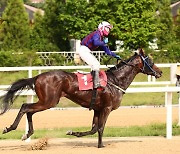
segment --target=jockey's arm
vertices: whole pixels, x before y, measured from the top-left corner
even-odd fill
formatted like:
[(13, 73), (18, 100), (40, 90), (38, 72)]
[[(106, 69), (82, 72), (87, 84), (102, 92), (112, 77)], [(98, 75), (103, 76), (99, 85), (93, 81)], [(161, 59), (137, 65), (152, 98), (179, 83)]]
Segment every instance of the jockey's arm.
[(106, 54), (114, 57), (118, 56), (107, 47), (109, 46), (104, 46), (106, 45), (102, 46), (102, 48), (105, 52)]
[(116, 57), (116, 54), (114, 52), (110, 51), (110, 50), (104, 42), (105, 41), (101, 41), (101, 39), (99, 35), (97, 34), (96, 33), (93, 37), (93, 44), (96, 46), (102, 47), (102, 48), (105, 52), (106, 54), (111, 56)]

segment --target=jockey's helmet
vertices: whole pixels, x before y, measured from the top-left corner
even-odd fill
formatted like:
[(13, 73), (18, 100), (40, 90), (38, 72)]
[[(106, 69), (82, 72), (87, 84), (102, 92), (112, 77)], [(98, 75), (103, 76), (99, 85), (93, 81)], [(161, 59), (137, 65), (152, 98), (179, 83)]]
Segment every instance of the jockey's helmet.
[(100, 31), (101, 31), (103, 35), (104, 36), (108, 36), (110, 31), (113, 27), (109, 22), (104, 21), (102, 22), (98, 25), (99, 32)]

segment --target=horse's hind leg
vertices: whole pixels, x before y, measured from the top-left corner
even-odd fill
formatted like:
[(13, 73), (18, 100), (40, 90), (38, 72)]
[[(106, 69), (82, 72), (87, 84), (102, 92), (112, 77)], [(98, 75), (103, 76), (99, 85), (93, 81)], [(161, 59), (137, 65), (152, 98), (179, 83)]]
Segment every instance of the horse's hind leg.
[(99, 116), (99, 112), (95, 111), (94, 110), (94, 115), (93, 119), (92, 128), (90, 131), (82, 132), (77, 132), (69, 131), (68, 130), (67, 135), (71, 135), (75, 136), (80, 137), (88, 135), (92, 135), (96, 133), (98, 130), (98, 124)]
[(28, 133), (23, 136), (22, 139), (23, 140), (27, 139), (28, 138), (32, 135), (34, 131), (33, 128), (32, 119), (32, 115), (37, 112), (45, 110), (51, 107), (49, 106), (42, 105), (44, 104), (39, 102), (41, 101), (36, 102), (38, 103), (26, 104), (26, 103), (22, 105), (20, 110), (15, 120), (12, 125), (8, 128), (6, 127), (3, 132), (3, 134), (4, 134), (16, 129), (22, 117), (26, 112), (27, 116), (29, 127)]
[(29, 104), (28, 108), (29, 108), (27, 112), (26, 111), (28, 123), (28, 131), (26, 135), (25, 133), (22, 137), (22, 140), (25, 140), (29, 138), (34, 132), (32, 119), (32, 115), (37, 112), (39, 112), (47, 109), (51, 107), (52, 106), (46, 105), (46, 106), (42, 103), (40, 103), (40, 100), (39, 102), (31, 104)]
[(35, 113), (32, 113), (28, 112), (27, 114), (28, 126), (28, 130), (27, 134), (26, 134), (22, 136), (22, 140), (25, 140), (29, 138), (34, 132), (32, 119), (32, 115)]
[(3, 134), (4, 134), (16, 129), (22, 117), (26, 112), (27, 104), (23, 104), (21, 107), (21, 108), (15, 120), (11, 126), (7, 128), (7, 127), (3, 130)]

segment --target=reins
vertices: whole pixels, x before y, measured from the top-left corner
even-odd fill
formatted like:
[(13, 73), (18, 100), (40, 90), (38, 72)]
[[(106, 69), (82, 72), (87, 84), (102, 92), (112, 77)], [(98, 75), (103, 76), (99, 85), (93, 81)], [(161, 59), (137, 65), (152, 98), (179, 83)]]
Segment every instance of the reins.
[[(124, 93), (127, 91), (125, 90), (113, 83), (108, 81), (107, 83), (112, 86), (113, 86)], [(130, 64), (129, 65), (126, 61), (122, 60), (121, 61), (121, 62), (129, 66), (136, 67), (134, 65)], [(109, 61), (113, 58), (111, 56), (106, 62), (105, 64), (109, 69), (108, 65)], [(112, 71), (109, 71), (112, 73), (116, 80), (118, 80)], [(117, 68), (116, 64), (114, 67), (117, 69)], [(117, 62), (118, 64), (118, 59)]]
[(135, 65), (129, 64), (125, 61), (123, 59), (121, 62), (129, 66), (135, 67)]
[[(153, 75), (156, 75), (156, 71), (154, 71), (154, 70), (149, 64), (146, 60), (147, 58), (148, 60), (148, 56), (144, 58), (142, 55), (139, 55), (143, 62), (143, 68), (141, 69), (140, 67), (141, 72), (145, 72), (145, 67), (147, 66), (150, 70), (151, 71), (155, 74)], [(108, 81), (108, 84), (113, 86), (119, 90), (121, 90), (123, 93), (127, 92), (125, 90), (115, 84)], [(127, 63), (125, 60), (121, 60), (121, 62), (128, 66), (135, 67), (137, 67), (135, 65)], [(105, 64), (107, 64), (105, 65), (109, 68), (107, 65), (112, 58), (113, 57), (110, 57)], [(113, 75), (117, 81), (118, 81), (118, 80), (114, 74), (111, 70), (110, 68), (110, 71)], [(117, 68), (116, 64), (115, 66), (114, 66), (116, 70)], [(118, 64), (118, 59), (117, 62)]]

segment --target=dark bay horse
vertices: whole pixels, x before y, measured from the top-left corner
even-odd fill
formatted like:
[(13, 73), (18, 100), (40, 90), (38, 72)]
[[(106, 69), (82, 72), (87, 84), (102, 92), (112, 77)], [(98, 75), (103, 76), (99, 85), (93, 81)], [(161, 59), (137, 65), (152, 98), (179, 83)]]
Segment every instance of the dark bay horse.
[[(80, 91), (78, 87), (78, 83), (76, 74), (59, 70), (57, 71), (52, 71), (43, 73), (36, 76), (32, 78), (25, 79), (21, 79), (13, 83), (5, 95), (1, 98), (2, 102), (1, 101), (2, 110), (1, 115), (5, 113), (9, 109), (13, 103), (14, 99), (17, 97), (16, 92), (23, 89), (28, 88), (34, 89), (36, 93), (39, 100), (35, 103), (24, 103), (21, 108), (14, 122), (11, 126), (4, 129), (3, 134), (4, 134), (16, 129), (23, 115), (26, 114), (28, 119), (29, 129), (27, 133), (22, 137), (22, 141), (28, 138), (33, 134), (34, 130), (33, 131), (32, 115), (37, 112), (45, 110), (56, 106), (59, 101), (61, 97), (65, 97), (75, 102), (83, 107), (88, 108), (90, 107), (90, 105), (92, 94), (92, 90)], [(94, 134), (98, 131), (98, 146), (99, 148), (103, 147), (102, 137), (105, 125), (110, 112), (118, 108), (123, 97), (124, 93), (121, 89), (126, 90), (133, 80), (138, 73), (143, 73), (149, 75), (155, 76), (157, 78), (161, 77), (162, 72), (152, 61), (148, 56), (145, 56), (144, 50), (140, 50), (140, 52), (135, 54), (128, 59), (120, 62), (120, 63), (106, 71), (107, 79), (107, 85), (103, 91), (98, 91), (97, 94), (96, 101), (93, 107), (94, 115), (92, 125), (92, 130), (85, 132), (76, 132), (70, 131), (66, 134), (80, 137)]]

